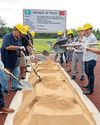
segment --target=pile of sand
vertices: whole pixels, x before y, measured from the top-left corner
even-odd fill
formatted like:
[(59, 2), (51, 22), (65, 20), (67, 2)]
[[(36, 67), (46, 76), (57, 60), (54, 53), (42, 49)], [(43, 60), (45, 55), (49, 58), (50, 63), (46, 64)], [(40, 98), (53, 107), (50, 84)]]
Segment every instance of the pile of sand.
[(32, 91), (25, 91), (23, 94), (23, 98), (21, 106), (19, 110), (16, 114), (14, 118), (14, 125), (96, 125), (96, 124), (92, 116), (85, 106), (76, 92), (71, 85), (72, 84), (69, 84), (68, 78), (66, 78), (64, 74), (61, 70), (58, 65), (50, 60), (48, 60), (42, 64), (39, 64), (36, 70), (40, 76), (41, 76), (42, 80), (41, 82), (37, 81), (37, 77), (34, 73), (34, 72), (31, 73), (29, 78), (29, 82), (33, 85), (35, 84), (35, 85)]

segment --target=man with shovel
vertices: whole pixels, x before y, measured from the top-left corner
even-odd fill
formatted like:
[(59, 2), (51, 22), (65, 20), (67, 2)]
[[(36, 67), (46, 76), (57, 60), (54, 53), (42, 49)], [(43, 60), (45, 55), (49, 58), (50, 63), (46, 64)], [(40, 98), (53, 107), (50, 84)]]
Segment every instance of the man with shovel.
[[(21, 24), (17, 24), (14, 28), (13, 32), (5, 35), (3, 39), (2, 47), (1, 48), (1, 59), (4, 65), (4, 68), (8, 69), (13, 75), (19, 79), (19, 75), (20, 71), (19, 70), (19, 66), (18, 55), (20, 50), (25, 48), (22, 46), (21, 47), (21, 43), (20, 39), (22, 35), (26, 35), (27, 33), (27, 31), (25, 27)], [(21, 90), (22, 89), (18, 87), (18, 81), (17, 81), (14, 79), (12, 79), (12, 90), (15, 91)]]

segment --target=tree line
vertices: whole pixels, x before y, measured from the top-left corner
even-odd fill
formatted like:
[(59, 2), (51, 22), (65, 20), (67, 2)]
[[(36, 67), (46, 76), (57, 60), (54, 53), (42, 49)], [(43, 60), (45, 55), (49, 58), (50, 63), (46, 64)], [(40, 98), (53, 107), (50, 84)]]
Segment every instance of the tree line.
[[(7, 27), (6, 24), (5, 20), (3, 20), (0, 16), (0, 38), (4, 38), (2, 37), (7, 33), (11, 32), (13, 28)], [(46, 39), (53, 38), (57, 38), (57, 34), (55, 33), (36, 33), (35, 38), (48, 38)], [(100, 39), (100, 29), (98, 28), (99, 29), (94, 29), (93, 32), (99, 41)], [(74, 36), (77, 36), (77, 31), (74, 29), (73, 28)]]

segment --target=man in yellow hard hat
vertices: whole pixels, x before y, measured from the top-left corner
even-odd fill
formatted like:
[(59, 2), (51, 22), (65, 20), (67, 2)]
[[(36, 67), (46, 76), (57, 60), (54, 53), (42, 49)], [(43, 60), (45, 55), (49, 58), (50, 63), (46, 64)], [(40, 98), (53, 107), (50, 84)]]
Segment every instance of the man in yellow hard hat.
[[(94, 69), (96, 65), (96, 62), (97, 58), (96, 54), (93, 53), (86, 50), (84, 50), (83, 55), (83, 60), (85, 63), (85, 73), (87, 76), (88, 80), (88, 84), (83, 86), (85, 88), (87, 88), (87, 91), (84, 92), (85, 95), (88, 95), (93, 93), (94, 87), (94, 80), (95, 78), (94, 73)], [(86, 39), (84, 44), (87, 45), (85, 44), (97, 43), (97, 40), (95, 36), (92, 32), (93, 27), (90, 23), (86, 23), (86, 25), (85, 23), (83, 27), (84, 31), (84, 32)], [(97, 46), (91, 46), (95, 48)]]
[[(76, 72), (77, 68), (77, 63), (81, 64), (80, 65), (81, 71), (80, 75), (81, 73), (80, 80), (84, 80), (84, 75), (85, 73), (84, 68), (83, 55), (83, 50), (81, 46), (76, 46), (73, 53), (72, 62), (72, 77), (70, 78), (75, 79), (76, 79), (76, 74), (77, 70)], [(81, 44), (82, 42), (83, 44), (85, 39), (83, 29), (82, 27), (78, 27), (77, 29), (77, 33), (78, 37), (77, 35), (75, 43)]]
[(26, 70), (27, 66), (27, 63), (26, 56), (29, 55), (28, 49), (29, 43), (29, 38), (28, 34), (30, 30), (30, 27), (27, 25), (26, 25), (23, 27), (27, 30), (27, 34), (22, 36), (21, 39), (22, 46), (26, 47), (25, 48), (25, 51), (20, 51), (19, 57), (19, 61), (20, 73), (20, 79), (25, 79), (26, 78), (26, 74), (27, 68)]
[[(27, 29), (27, 34), (26, 35), (22, 37), (21, 42), (22, 40), (22, 44), (25, 48), (26, 50), (26, 54), (28, 57), (31, 53), (30, 54), (30, 49), (33, 49), (33, 36), (32, 38), (33, 32), (31, 36), (30, 27), (27, 25), (23, 26)], [(35, 37), (35, 33), (34, 31), (34, 35)]]
[(58, 33), (58, 37), (56, 41), (56, 42), (53, 47), (54, 49), (57, 53), (55, 56), (55, 61), (57, 58), (59, 53), (60, 55), (60, 63), (63, 67), (64, 60), (63, 57), (63, 53), (66, 59), (66, 51), (65, 53), (66, 49), (64, 48), (60, 48), (60, 45), (62, 45), (66, 44), (67, 38), (66, 40), (66, 36), (65, 38), (64, 35), (62, 31), (58, 31), (58, 32), (57, 35)]
[[(67, 48), (66, 57), (67, 68), (67, 72), (70, 72), (71, 70), (71, 64), (72, 60), (73, 50), (72, 48)], [(67, 37), (67, 44), (72, 44), (74, 41), (73, 30), (72, 29), (68, 29), (66, 33)]]
[[(21, 45), (21, 41), (20, 39), (22, 35), (26, 35), (27, 33), (27, 31), (22, 24), (16, 24), (14, 27), (13, 31), (11, 33), (7, 34), (5, 34), (3, 40), (1, 50), (1, 59), (4, 65), (4, 67), (8, 69), (12, 74), (18, 78), (19, 78), (19, 71), (20, 73), (19, 68), (19, 62), (18, 58), (19, 52), (21, 49), (26, 49), (22, 46)], [(19, 88), (19, 86), (18, 82), (14, 79), (12, 79), (12, 90), (15, 91), (21, 90), (21, 88)]]

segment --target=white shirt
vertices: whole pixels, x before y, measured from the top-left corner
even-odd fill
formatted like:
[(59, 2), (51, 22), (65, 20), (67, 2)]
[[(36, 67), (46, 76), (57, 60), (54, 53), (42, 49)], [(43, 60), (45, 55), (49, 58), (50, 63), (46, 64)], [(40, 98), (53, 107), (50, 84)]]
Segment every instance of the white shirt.
[[(83, 48), (81, 46), (76, 48), (75, 47), (74, 52), (82, 53), (83, 52)], [(81, 38), (79, 37), (76, 43), (80, 44), (79, 43), (84, 43), (85, 41), (85, 37), (84, 36)], [(80, 41), (81, 41), (82, 42), (80, 42)]]
[[(97, 60), (97, 55), (93, 53), (86, 50), (84, 50), (83, 53), (83, 61)], [(85, 40), (84, 44), (93, 43), (97, 43), (97, 40), (94, 34), (92, 32), (90, 35), (85, 38)], [(96, 46), (91, 46), (94, 48), (96, 48)]]

